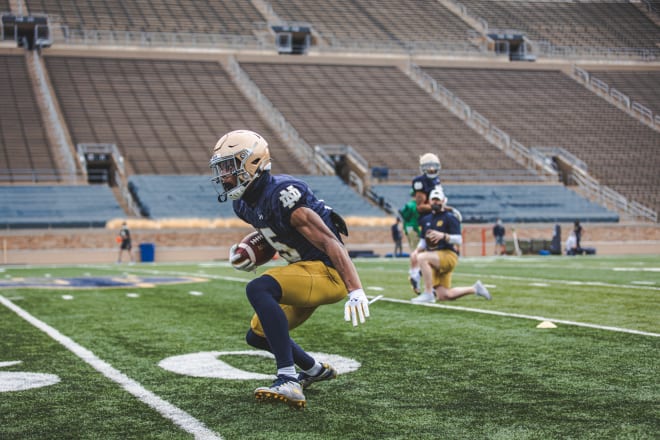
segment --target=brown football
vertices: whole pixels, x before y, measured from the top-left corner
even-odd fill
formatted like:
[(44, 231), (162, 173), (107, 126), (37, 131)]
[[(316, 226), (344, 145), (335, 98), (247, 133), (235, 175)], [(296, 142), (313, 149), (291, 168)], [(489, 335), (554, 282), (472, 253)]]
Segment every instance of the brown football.
[(245, 260), (249, 260), (257, 266), (263, 265), (274, 257), (276, 251), (265, 238), (263, 234), (258, 231), (254, 231), (243, 238), (236, 249), (236, 253), (241, 256), (238, 260), (234, 262), (234, 265), (238, 265)]

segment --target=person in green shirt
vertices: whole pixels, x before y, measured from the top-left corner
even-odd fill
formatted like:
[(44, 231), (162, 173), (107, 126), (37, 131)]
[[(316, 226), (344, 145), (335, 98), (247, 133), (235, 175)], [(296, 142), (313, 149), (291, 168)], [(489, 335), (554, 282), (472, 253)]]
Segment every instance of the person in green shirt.
[(417, 204), (413, 193), (410, 200), (399, 210), (399, 214), (403, 222), (403, 227), (404, 233), (407, 239), (410, 251), (413, 252), (417, 247), (420, 237), (420, 230), (418, 222), (419, 216), (417, 209)]

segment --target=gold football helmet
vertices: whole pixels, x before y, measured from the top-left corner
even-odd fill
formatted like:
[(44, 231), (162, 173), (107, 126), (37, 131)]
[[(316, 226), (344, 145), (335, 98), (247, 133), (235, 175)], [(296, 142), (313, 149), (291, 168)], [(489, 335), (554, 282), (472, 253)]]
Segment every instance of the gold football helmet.
[[(213, 172), (212, 181), (216, 184), (222, 186), (222, 191), (219, 195), (219, 201), (224, 202), (228, 197), (233, 200), (240, 199), (250, 184), (256, 180), (263, 172), (271, 169), (271, 158), (266, 140), (255, 132), (247, 130), (236, 130), (223, 135), (218, 141), (213, 149), (209, 165)], [(230, 182), (226, 177), (236, 176), (236, 182)]]
[(426, 153), (420, 157), (420, 171), (428, 177), (433, 178), (437, 177), (441, 168), (441, 164), (438, 156), (432, 153)]

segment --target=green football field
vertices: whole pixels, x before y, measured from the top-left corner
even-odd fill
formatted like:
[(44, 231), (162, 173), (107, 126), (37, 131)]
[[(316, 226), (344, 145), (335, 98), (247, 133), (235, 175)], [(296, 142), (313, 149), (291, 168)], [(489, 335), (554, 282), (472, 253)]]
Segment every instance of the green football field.
[[(106, 265), (0, 268), (0, 439), (448, 439), (658, 439), (660, 427), (660, 256), (601, 257), (463, 258), (453, 277), (454, 286), (469, 285), (479, 278), (492, 291), (492, 302), (472, 295), (455, 301), (424, 305), (411, 305), (406, 260), (361, 259), (355, 260), (368, 296), (384, 296), (371, 305), (371, 319), (355, 328), (343, 320), (343, 302), (319, 308), (310, 320), (291, 334), (306, 349), (336, 366), (340, 374), (336, 380), (315, 384), (306, 391), (307, 409), (295, 410), (281, 404), (255, 402), (253, 388), (271, 384), (275, 363), (266, 354), (250, 348), (243, 339), (253, 313), (244, 293), (245, 284), (255, 275), (234, 270), (225, 263)], [(547, 320), (556, 328), (536, 328)]]

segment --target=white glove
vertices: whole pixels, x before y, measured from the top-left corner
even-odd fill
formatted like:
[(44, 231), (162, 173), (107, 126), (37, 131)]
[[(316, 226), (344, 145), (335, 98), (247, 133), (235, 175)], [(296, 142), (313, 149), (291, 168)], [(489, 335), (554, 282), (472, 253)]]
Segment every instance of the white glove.
[(233, 264), (242, 256), (235, 251), (238, 247), (237, 243), (231, 246), (229, 253), (229, 260), (233, 267), (238, 270), (249, 272), (256, 270), (256, 265), (252, 263), (251, 259), (247, 259), (237, 264)]
[(349, 299), (345, 305), (345, 321), (352, 321), (353, 326), (358, 326), (358, 317), (360, 323), (364, 323), (366, 318), (370, 317), (369, 310), (369, 303), (363, 289), (357, 289), (349, 293)]

